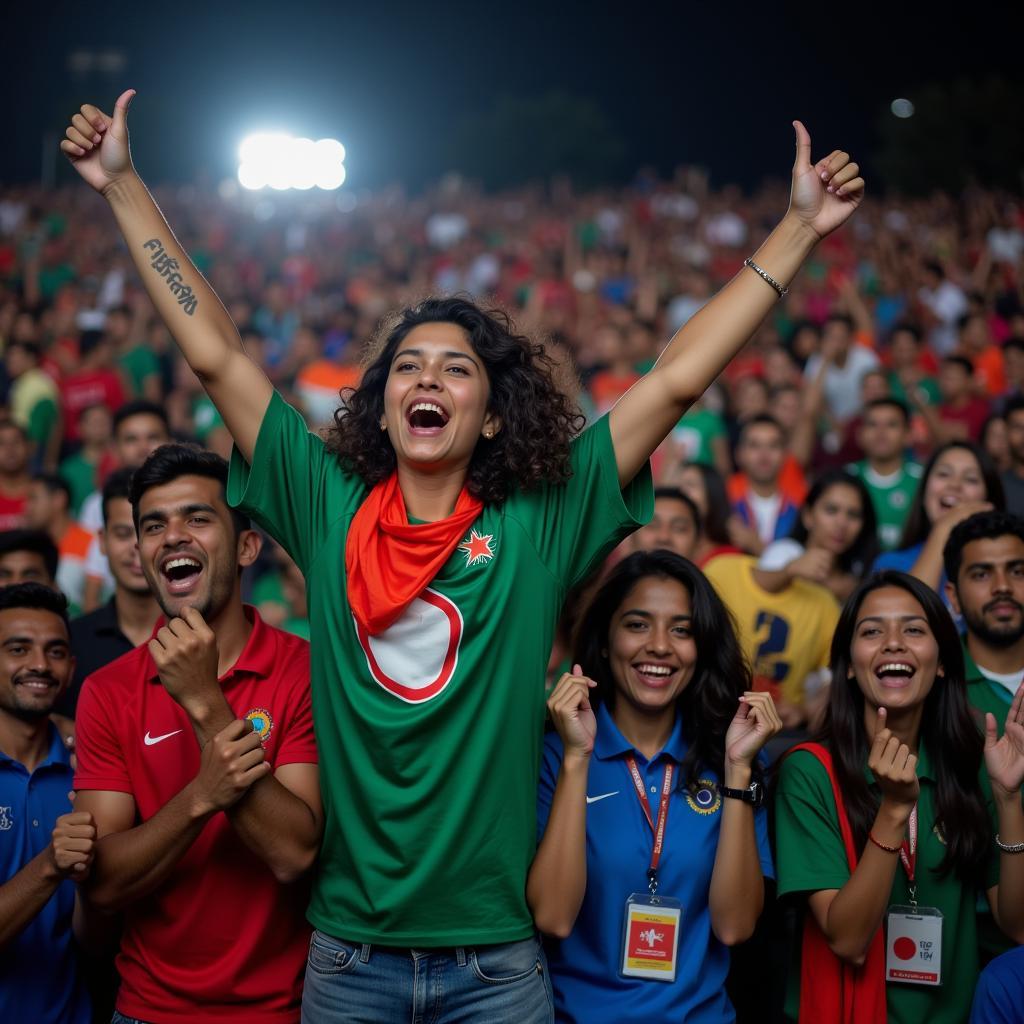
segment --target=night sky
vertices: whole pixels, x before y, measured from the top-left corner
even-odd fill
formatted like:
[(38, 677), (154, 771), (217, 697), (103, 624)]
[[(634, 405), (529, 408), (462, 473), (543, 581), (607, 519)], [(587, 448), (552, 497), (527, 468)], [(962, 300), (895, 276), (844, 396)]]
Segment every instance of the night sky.
[[(348, 149), (349, 184), (358, 188), (398, 180), (416, 186), (459, 163), (452, 142), (463, 119), (489, 111), (500, 95), (535, 96), (555, 89), (596, 102), (625, 144), (629, 169), (649, 163), (663, 172), (681, 161), (708, 165), (716, 182), (751, 185), (764, 176), (785, 173), (791, 150), (791, 119), (804, 118), (820, 153), (843, 145), (869, 165), (880, 119), (895, 96), (912, 96), (923, 83), (994, 73), (1020, 80), (1019, 32), (1007, 24), (1009, 5), (984, 2), (855, 4), (843, 5), (795, 2), (586, 5), (563, 2), (471, 3), (219, 3), (21, 3), (4, 14), (5, 55), (0, 77), (8, 103), (8, 128), (0, 157), (2, 181), (38, 180), (47, 132), (59, 140), (69, 114), (87, 98), (109, 108), (121, 87), (138, 88), (130, 122), (137, 164), (150, 182), (233, 175), (238, 142), (249, 130), (272, 129), (340, 138)], [(123, 74), (74, 79), (66, 60), (75, 49), (123, 51), (128, 61)]]

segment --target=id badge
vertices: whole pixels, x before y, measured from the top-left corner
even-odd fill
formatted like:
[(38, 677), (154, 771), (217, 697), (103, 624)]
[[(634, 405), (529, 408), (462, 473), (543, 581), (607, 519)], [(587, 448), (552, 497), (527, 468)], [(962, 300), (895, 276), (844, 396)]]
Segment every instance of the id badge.
[(675, 981), (681, 904), (673, 898), (633, 892), (627, 900), (626, 908), (621, 975), (667, 982)]
[(886, 969), (886, 981), (932, 986), (941, 986), (941, 963), (943, 915), (938, 909), (920, 906), (891, 906), (888, 915)]

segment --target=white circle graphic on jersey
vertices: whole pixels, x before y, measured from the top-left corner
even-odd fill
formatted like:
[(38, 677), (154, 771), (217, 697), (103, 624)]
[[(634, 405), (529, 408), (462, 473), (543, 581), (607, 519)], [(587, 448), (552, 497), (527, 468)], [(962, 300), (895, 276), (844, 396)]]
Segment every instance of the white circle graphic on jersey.
[(435, 697), (443, 691), (455, 673), (463, 630), (463, 620), (460, 610), (448, 597), (428, 588), (410, 604), (403, 615), (391, 626), (379, 635), (371, 636), (357, 621), (356, 630), (371, 674), (377, 683), (395, 696), (409, 703), (422, 703)]

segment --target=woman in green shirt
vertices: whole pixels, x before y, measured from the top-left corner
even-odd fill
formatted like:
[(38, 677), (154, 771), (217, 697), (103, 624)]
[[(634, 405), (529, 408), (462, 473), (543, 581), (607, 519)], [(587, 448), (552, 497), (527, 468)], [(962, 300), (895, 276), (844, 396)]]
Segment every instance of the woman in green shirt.
[[(804, 932), (800, 1021), (820, 1013), (821, 983), (833, 957), (855, 969), (844, 982), (883, 997), (890, 1023), (958, 1024), (967, 1019), (979, 968), (976, 939), (976, 893), (983, 887), (997, 922), (1016, 941), (1024, 941), (1024, 856), (993, 846), (993, 831), (1002, 847), (1024, 849), (1024, 822), (1020, 790), (1024, 772), (1024, 689), (1016, 698), (1007, 717), (1007, 734), (997, 742), (995, 716), (989, 715), (983, 741), (967, 705), (961, 646), (952, 620), (936, 593), (911, 576), (890, 570), (863, 583), (847, 602), (834, 636), (831, 661), (833, 683), (822, 743), (829, 754), (853, 843), (847, 844), (827, 768), (812, 751), (798, 749), (782, 763), (777, 798), (777, 866), (780, 892), (805, 895), (813, 926)], [(903, 915), (915, 902), (930, 932), (908, 945)], [(810, 971), (820, 935), (828, 949)], [(920, 959), (922, 948), (932, 952), (929, 962)], [(795, 1017), (796, 998), (787, 1007)], [(853, 1015), (843, 1020), (871, 1020)]]

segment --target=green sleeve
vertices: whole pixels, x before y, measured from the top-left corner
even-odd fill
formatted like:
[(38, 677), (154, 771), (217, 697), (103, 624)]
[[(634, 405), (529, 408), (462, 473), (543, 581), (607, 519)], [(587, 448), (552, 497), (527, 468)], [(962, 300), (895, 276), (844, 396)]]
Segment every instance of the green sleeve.
[(624, 489), (620, 487), (608, 416), (604, 416), (572, 442), (571, 455), (572, 476), (566, 484), (545, 486), (533, 492), (513, 494), (506, 504), (506, 516), (518, 521), (532, 539), (541, 560), (551, 573), (568, 588), (587, 577), (619, 542), (650, 519), (653, 513), (653, 483), (648, 463)]
[(786, 757), (782, 764), (776, 796), (776, 865), (779, 896), (795, 892), (812, 892), (830, 889), (840, 889), (849, 880), (850, 871), (838, 820), (831, 784), (824, 768), (814, 755), (805, 751), (799, 751)]
[(46, 445), (57, 420), (57, 405), (51, 398), (43, 398), (36, 402), (30, 411), (27, 431), (30, 438), (40, 448)]
[(286, 550), (305, 575), (308, 571), (332, 526), (357, 508), (366, 493), (365, 485), (358, 478), (344, 472), (321, 438), (310, 432), (302, 416), (275, 391), (260, 428), (252, 463), (248, 464), (237, 449), (232, 452), (227, 490), (228, 503), (248, 515)]

